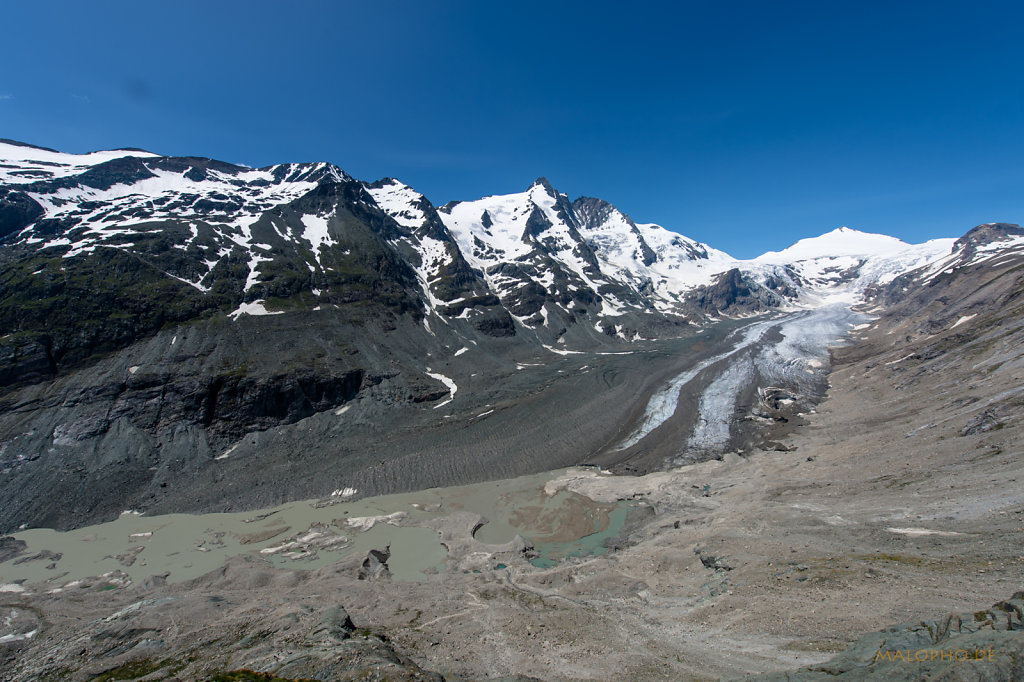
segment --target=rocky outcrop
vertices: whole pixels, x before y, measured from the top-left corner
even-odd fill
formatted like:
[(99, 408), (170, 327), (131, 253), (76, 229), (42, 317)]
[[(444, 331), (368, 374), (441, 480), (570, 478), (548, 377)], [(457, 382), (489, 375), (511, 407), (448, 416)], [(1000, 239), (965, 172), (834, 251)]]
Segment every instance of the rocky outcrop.
[(514, 322), (510, 314), (505, 309), (490, 309), (485, 314), (473, 319), (472, 324), (473, 328), (487, 336), (494, 337), (511, 337), (516, 335), (516, 330)]
[(1012, 223), (990, 223), (976, 226), (955, 241), (950, 253), (944, 258), (931, 265), (900, 274), (886, 284), (870, 286), (865, 290), (865, 300), (886, 307), (902, 306), (906, 309), (928, 307), (935, 311), (934, 302), (943, 306), (948, 299), (967, 298), (971, 288), (989, 287), (989, 281), (995, 280), (988, 274), (999, 274), (1008, 265), (1012, 267), (1024, 259), (1024, 248), (1018, 243), (1015, 247), (1009, 243), (1024, 236), (1024, 228)]
[(703, 566), (708, 569), (711, 569), (717, 572), (732, 571), (734, 567), (724, 557), (715, 555), (710, 553), (705, 549), (701, 548), (695, 548), (694, 551)]
[(993, 409), (987, 409), (971, 418), (963, 428), (959, 432), (959, 436), (964, 437), (974, 435), (1002, 428), (1004, 425), (1002, 421)]
[(1024, 228), (1016, 224), (1008, 223), (987, 223), (975, 227), (954, 242), (953, 250), (961, 252), (963, 261), (968, 261), (976, 256), (978, 248), (991, 244), (1008, 241), (1024, 236)]
[(344, 607), (339, 605), (326, 609), (319, 622), (306, 637), (306, 641), (312, 644), (334, 644), (349, 639), (357, 629)]
[(796, 672), (771, 674), (754, 678), (763, 682), (813, 682), (821, 680), (851, 680), (874, 679), (915, 681), (925, 679), (940, 679), (955, 682), (981, 680), (1024, 680), (1024, 592), (1017, 592), (1008, 600), (999, 602), (987, 609), (973, 613), (948, 615), (944, 618), (900, 625), (860, 637), (848, 650), (822, 665), (808, 667)]
[(0, 387), (22, 384), (34, 384), (54, 377), (57, 369), (50, 344), (50, 338), (44, 335), (34, 335), (11, 336), (0, 343)]
[(18, 232), (43, 216), (45, 212), (40, 204), (23, 192), (12, 189), (0, 189), (0, 240), (7, 236)]
[(272, 671), (275, 678), (325, 680), (350, 680), (373, 679), (403, 681), (443, 682), (444, 677), (439, 674), (425, 671), (410, 659), (397, 653), (381, 636), (365, 635), (324, 646), (296, 650)]
[(383, 580), (390, 579), (390, 570), (387, 563), (391, 556), (390, 547), (385, 547), (383, 550), (371, 549), (363, 561), (358, 572), (357, 576), (359, 580)]
[(714, 284), (700, 287), (687, 294), (686, 300), (688, 304), (706, 314), (714, 315), (718, 313), (735, 314), (746, 314), (765, 311), (780, 306), (783, 300), (776, 294), (755, 283), (738, 269), (734, 268), (718, 276)]
[(23, 541), (10, 536), (0, 537), (0, 563), (5, 562), (17, 557), (25, 551), (27, 544)]

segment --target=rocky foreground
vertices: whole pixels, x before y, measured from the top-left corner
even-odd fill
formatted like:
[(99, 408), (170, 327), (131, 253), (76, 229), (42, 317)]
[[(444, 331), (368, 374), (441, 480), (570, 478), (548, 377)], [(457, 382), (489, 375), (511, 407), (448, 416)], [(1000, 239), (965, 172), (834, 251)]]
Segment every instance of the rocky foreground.
[[(447, 521), (435, 528), (448, 553), (440, 571), (401, 581), (385, 546), (311, 570), (277, 567), (268, 559), (244, 555), (194, 580), (169, 584), (161, 576), (129, 582), (117, 573), (73, 584), (24, 581), (0, 587), (3, 679), (267, 679), (245, 669), (292, 679), (449, 679), (638, 680), (720, 679), (767, 673), (769, 679), (897, 679), (1002, 680), (1023, 678), (1024, 503), (1021, 416), (1024, 409), (1024, 327), (1016, 270), (970, 284), (963, 293), (947, 289), (890, 304), (889, 312), (835, 353), (829, 398), (775, 451), (730, 452), (723, 459), (640, 476), (609, 476), (589, 467), (552, 474), (537, 494), (574, 494), (580, 512), (633, 500), (633, 512), (603, 553), (566, 558), (538, 567), (527, 545), (490, 547), (455, 500), (435, 512)], [(33, 548), (6, 541), (4, 561), (32, 556)]]

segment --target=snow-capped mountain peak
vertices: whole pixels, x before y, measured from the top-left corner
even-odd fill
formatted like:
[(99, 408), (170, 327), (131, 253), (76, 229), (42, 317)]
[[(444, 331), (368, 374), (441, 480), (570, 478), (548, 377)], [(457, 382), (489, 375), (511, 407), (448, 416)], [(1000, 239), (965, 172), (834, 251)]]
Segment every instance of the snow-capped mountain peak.
[[(570, 198), (541, 176), (522, 191), (435, 207), (423, 194), (395, 179), (360, 182), (330, 163), (285, 163), (258, 169), (197, 157), (166, 157), (140, 150), (116, 150), (76, 155), (0, 140), (0, 240), (60, 261), (100, 253), (126, 253), (204, 295), (220, 295), (215, 307), (252, 305), (266, 297), (283, 300), (300, 295), (316, 303), (380, 296), (448, 323), (457, 317), (505, 334), (526, 327), (552, 342), (574, 326), (627, 338), (643, 331), (642, 318), (699, 322), (717, 315), (758, 313), (784, 304), (813, 304), (831, 291), (860, 297), (865, 288), (950, 254), (952, 239), (912, 245), (892, 237), (842, 227), (746, 262), (653, 223), (637, 223), (609, 202), (591, 197)], [(989, 225), (964, 243), (964, 249), (987, 253), (989, 241), (1018, 239), (1017, 231)], [(342, 292), (343, 282), (359, 283)]]
[(892, 256), (908, 249), (911, 245), (899, 239), (885, 235), (859, 231), (844, 226), (816, 237), (802, 239), (781, 251), (770, 251), (753, 260), (762, 263), (782, 264), (827, 257), (854, 256)]
[(425, 197), (407, 185), (393, 178), (385, 178), (377, 182), (366, 185), (367, 189), (378, 205), (401, 225), (408, 228), (416, 228), (421, 227), (426, 219), (426, 215), (423, 205)]
[(922, 266), (949, 252), (953, 240), (934, 240), (921, 244), (911, 244), (887, 235), (865, 232), (845, 227), (840, 227), (819, 236), (800, 240), (782, 251), (765, 253), (749, 263), (753, 264), (782, 266), (795, 275), (798, 285), (805, 289), (807, 300), (833, 299), (837, 295), (853, 301), (859, 299), (868, 287), (889, 282), (900, 274)]

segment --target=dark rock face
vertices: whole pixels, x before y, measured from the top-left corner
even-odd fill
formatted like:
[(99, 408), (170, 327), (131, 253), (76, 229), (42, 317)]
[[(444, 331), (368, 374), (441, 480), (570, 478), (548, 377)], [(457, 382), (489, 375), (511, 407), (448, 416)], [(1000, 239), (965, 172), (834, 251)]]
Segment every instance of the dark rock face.
[(543, 233), (552, 227), (552, 223), (539, 208), (534, 208), (527, 219), (522, 238), (523, 241), (532, 241), (542, 237)]
[(90, 259), (47, 259), (36, 256), (16, 260), (0, 268), (0, 328), (17, 332), (0, 340), (0, 385), (29, 382), (53, 375), (59, 368), (78, 365), (95, 355), (123, 348), (169, 324), (179, 323), (202, 315), (226, 301), (216, 295), (204, 297), (193, 288), (167, 276), (158, 268), (117, 249), (103, 249)]
[(31, 144), (7, 138), (0, 138), (0, 143), (2, 143), (18, 147), (36, 149), (49, 152), (56, 152), (58, 151), (51, 148)]
[(954, 251), (963, 250), (965, 260), (972, 258), (976, 253), (976, 248), (996, 242), (1005, 241), (1018, 237), (1024, 236), (1024, 229), (1018, 225), (1009, 223), (991, 223), (977, 226), (969, 231), (954, 243)]
[[(431, 292), (441, 301), (478, 298), (489, 295), (489, 289), (480, 274), (471, 267), (464, 257), (455, 240), (442, 221), (435, 207), (424, 197), (420, 196), (410, 207), (423, 216), (423, 221), (418, 227), (412, 228), (402, 225), (395, 225), (403, 233), (406, 247), (399, 250), (407, 260), (423, 266), (424, 254), (412, 248), (412, 244), (420, 243), (425, 238), (433, 239), (444, 244), (447, 261), (438, 270), (428, 285)], [(396, 180), (386, 179), (365, 185), (370, 189), (387, 187), (396, 184)]]
[(33, 199), (23, 192), (12, 189), (0, 189), (0, 240), (10, 234), (18, 232), (33, 223), (44, 215), (44, 209)]
[(533, 315), (539, 311), (548, 297), (546, 290), (534, 281), (527, 281), (526, 283), (506, 296), (503, 301), (509, 312), (521, 317)]
[[(213, 466), (214, 458), (245, 437), (288, 426), (347, 404), (386, 381), (399, 392), (396, 403), (438, 400), (448, 395), (447, 389), (419, 378), (410, 366), (408, 379), (391, 367), (391, 373), (373, 370), (389, 368), (379, 357), (365, 356), (345, 340), (364, 333), (342, 324), (335, 332), (321, 328), (313, 334), (296, 319), (294, 327), (278, 316), (271, 319), (279, 328), (264, 345), (252, 331), (261, 328), (246, 320), (211, 322), (172, 332), (132, 348), (134, 366), (117, 365), (116, 355), (89, 366), (75, 369), (45, 383), (8, 387), (0, 402), (5, 408), (0, 415), (0, 467), (5, 479), (2, 523), (4, 527), (27, 523), (63, 527), (78, 525), (88, 517), (109, 517), (116, 508), (140, 504), (139, 496), (172, 495), (186, 480)], [(50, 505), (43, 489), (61, 497), (62, 505)], [(289, 351), (285, 353), (266, 352), (277, 344)]]
[(772, 276), (767, 277), (764, 283), (764, 287), (772, 292), (785, 299), (796, 299), (800, 293), (793, 284), (793, 279), (799, 279), (794, 272), (790, 272), (790, 279), (788, 280), (782, 277)]
[(228, 163), (203, 157), (190, 157), (160, 157), (145, 160), (149, 166), (176, 173), (184, 173), (190, 179), (198, 182), (209, 179), (210, 175), (209, 171), (215, 171), (230, 175), (236, 175), (247, 170), (243, 167)]
[[(998, 224), (978, 226), (958, 241), (941, 272), (933, 272), (928, 269), (917, 270), (900, 275), (884, 286), (876, 287), (866, 292), (867, 301), (887, 307), (885, 315), (893, 319), (916, 320), (914, 333), (926, 335), (949, 328), (961, 317), (973, 317), (988, 311), (1001, 311), (1008, 316), (1019, 310), (1024, 290), (1024, 277), (1019, 268), (1024, 261), (1024, 250), (1018, 247), (1000, 250), (998, 258), (986, 259), (975, 250), (983, 239), (994, 239), (1003, 234), (1016, 235), (1015, 228), (1024, 236), (1024, 230), (1013, 225)], [(946, 349), (933, 347), (925, 352), (938, 354)], [(961, 333), (971, 333), (972, 324)]]
[(511, 337), (516, 335), (515, 323), (507, 310), (496, 309), (473, 320), (472, 324), (475, 329), (483, 334), (492, 337)]
[(56, 367), (48, 337), (44, 336), (23, 336), (25, 337), (8, 339), (6, 343), (0, 343), (0, 386), (8, 386), (16, 384), (30, 384), (52, 378), (56, 372)]
[(327, 376), (309, 372), (261, 378), (217, 376), (207, 385), (186, 396), (195, 410), (194, 415), (205, 426), (217, 426), (239, 436), (250, 430), (260, 430), (282, 423), (293, 423), (316, 413), (334, 408), (354, 398), (364, 385), (365, 374), (361, 369)]
[[(395, 222), (377, 209), (360, 183), (353, 181), (326, 181), (286, 207), (265, 215), (251, 226), (252, 237), (270, 246), (272, 256), (259, 263), (261, 276), (249, 285), (251, 256), (215, 228), (201, 224), (159, 223), (139, 231), (130, 238), (131, 249), (102, 246), (74, 258), (60, 258), (60, 251), (10, 250), (0, 262), (0, 329), (15, 331), (0, 340), (0, 385), (30, 382), (94, 360), (97, 355), (121, 349), (166, 327), (229, 311), (244, 302), (274, 298), (282, 309), (307, 306), (314, 297), (327, 304), (359, 307), (355, 314), (419, 314), (423, 307), (415, 292), (418, 286), (415, 272), (391, 242), (404, 236)], [(310, 265), (313, 253), (297, 251), (281, 234), (302, 228), (301, 215), (318, 212), (333, 216), (328, 229), (337, 243), (321, 247), (316, 268)], [(482, 288), (464, 260), (455, 260), (437, 286), (449, 298)], [(98, 188), (108, 182), (129, 182), (138, 168), (146, 168), (139, 159), (123, 159), (92, 167), (91, 183)], [(35, 225), (35, 232), (50, 230), (52, 237), (80, 238), (87, 228), (72, 220)], [(163, 159), (163, 165), (237, 171), (206, 160)], [(227, 251), (205, 277), (201, 264), (216, 251)], [(230, 215), (240, 207), (228, 201), (215, 209)], [(197, 231), (190, 240), (189, 229)]]
[(688, 302), (698, 309), (706, 313), (726, 312), (731, 314), (740, 313), (760, 312), (782, 304), (779, 296), (752, 282), (736, 268), (718, 276), (717, 281), (712, 285), (699, 288), (687, 295)]

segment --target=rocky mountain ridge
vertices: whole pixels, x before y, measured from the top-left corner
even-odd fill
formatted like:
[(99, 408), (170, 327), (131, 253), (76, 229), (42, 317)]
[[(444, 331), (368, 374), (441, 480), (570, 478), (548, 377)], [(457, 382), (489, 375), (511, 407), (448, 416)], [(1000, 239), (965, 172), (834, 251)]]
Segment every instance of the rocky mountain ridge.
[[(281, 164), (257, 170), (196, 157), (163, 157), (137, 150), (118, 150), (76, 156), (5, 141), (0, 143), (1, 231), (8, 261), (60, 256), (61, 269), (77, 261), (118, 260), (116, 252), (141, 261), (138, 285), (174, 294), (178, 307), (165, 311), (171, 323), (220, 312), (234, 317), (368, 301), (443, 325), (458, 317), (498, 336), (529, 330), (545, 343), (560, 340), (576, 325), (628, 339), (667, 322), (700, 324), (715, 316), (760, 312), (796, 302), (874, 267), (873, 280), (886, 273), (904, 271), (938, 256), (945, 242), (912, 247), (894, 239), (841, 228), (843, 254), (827, 254), (836, 245), (823, 236), (825, 252), (814, 255), (799, 246), (745, 262), (656, 225), (639, 225), (604, 200), (582, 197), (572, 202), (541, 177), (526, 192), (434, 207), (421, 193), (393, 179), (362, 183), (330, 163)], [(52, 339), (51, 360), (59, 365), (69, 351), (76, 358), (75, 339)], [(23, 334), (43, 329), (40, 319), (7, 319), (8, 327)], [(135, 333), (113, 335), (132, 340), (151, 332), (157, 321), (134, 317)], [(583, 342), (593, 335), (576, 329), (568, 338)], [(36, 267), (27, 274), (47, 279), (48, 269)], [(29, 279), (7, 284), (35, 288)], [(147, 309), (168, 307), (144, 300)]]

